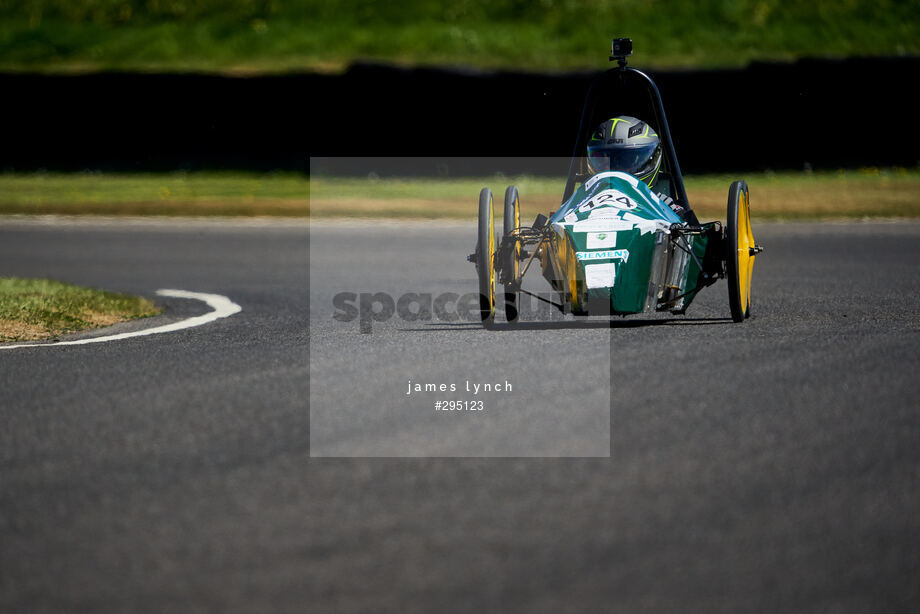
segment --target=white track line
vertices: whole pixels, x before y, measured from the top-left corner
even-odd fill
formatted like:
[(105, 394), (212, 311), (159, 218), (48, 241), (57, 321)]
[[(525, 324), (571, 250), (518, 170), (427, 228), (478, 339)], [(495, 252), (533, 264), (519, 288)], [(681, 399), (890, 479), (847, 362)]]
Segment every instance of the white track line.
[(170, 289), (156, 290), (157, 295), (168, 297), (192, 299), (203, 301), (214, 310), (211, 312), (170, 324), (147, 329), (99, 337), (53, 343), (44, 343), (5, 345), (0, 345), (0, 349), (10, 349), (28, 347), (57, 347), (71, 345), (82, 345), (112, 341), (135, 337), (171, 332), (203, 325), (221, 318), (230, 316), (241, 311), (241, 307), (226, 297), (221, 295)]

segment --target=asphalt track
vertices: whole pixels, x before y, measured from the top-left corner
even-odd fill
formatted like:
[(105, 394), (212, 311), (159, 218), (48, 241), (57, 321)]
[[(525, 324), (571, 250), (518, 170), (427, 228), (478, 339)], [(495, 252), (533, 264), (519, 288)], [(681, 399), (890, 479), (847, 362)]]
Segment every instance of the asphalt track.
[[(358, 321), (335, 321), (331, 300), (336, 292), (465, 292), (473, 289), (472, 266), (462, 260), (472, 246), (473, 227), (455, 224), (313, 224), (309, 243), (307, 227), (266, 224), (15, 222), (0, 225), (0, 269), (3, 275), (42, 276), (148, 295), (166, 287), (225, 295), (243, 311), (199, 328), (94, 345), (0, 351), (0, 611), (505, 612), (915, 612), (920, 610), (920, 334), (920, 223), (757, 224), (754, 233), (767, 250), (756, 262), (754, 318), (738, 326), (729, 321), (724, 283), (706, 290), (683, 320), (527, 321), (520, 330), (488, 332), (467, 323), (388, 318), (363, 334)], [(373, 402), (385, 418), (407, 403), (399, 397), (411, 376), (445, 377), (444, 368), (481, 378), (480, 369), (502, 369), (518, 382), (514, 402), (566, 411), (607, 401), (607, 418), (590, 413), (553, 432), (526, 432), (526, 422), (511, 420), (484, 451), (500, 455), (521, 428), (527, 445), (520, 454), (566, 455), (589, 439), (582, 458), (318, 458), (323, 455), (464, 455), (483, 433), (472, 426), (501, 412), (456, 415), (458, 440), (437, 440), (441, 430), (379, 418), (351, 426), (332, 422), (311, 454), (310, 400), (329, 409), (343, 389), (327, 381), (347, 382), (342, 411)], [(166, 299), (167, 313), (149, 324), (173, 321), (207, 310), (193, 301)], [(528, 373), (557, 393), (528, 398)]]

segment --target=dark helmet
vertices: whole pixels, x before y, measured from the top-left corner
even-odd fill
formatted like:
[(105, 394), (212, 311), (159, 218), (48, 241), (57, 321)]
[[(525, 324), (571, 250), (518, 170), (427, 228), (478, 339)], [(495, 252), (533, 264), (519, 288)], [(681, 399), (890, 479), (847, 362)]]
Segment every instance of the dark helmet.
[(587, 164), (592, 174), (607, 171), (620, 171), (633, 175), (651, 187), (661, 167), (661, 149), (659, 137), (649, 124), (630, 116), (619, 116), (608, 120), (599, 125), (590, 138), (587, 148)]

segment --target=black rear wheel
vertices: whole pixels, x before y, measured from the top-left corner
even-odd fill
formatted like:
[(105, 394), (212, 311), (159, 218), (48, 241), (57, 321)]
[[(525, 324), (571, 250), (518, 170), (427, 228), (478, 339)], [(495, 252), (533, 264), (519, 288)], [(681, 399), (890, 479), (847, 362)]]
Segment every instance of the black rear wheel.
[(480, 308), (483, 325), (487, 328), (491, 328), (494, 323), (495, 301), (495, 274), (494, 259), (496, 248), (494, 229), (493, 200), (492, 194), (489, 188), (483, 188), (480, 193), (479, 200), (478, 229), (478, 238), (476, 256), (476, 265), (479, 281)]
[[(504, 284), (504, 293), (505, 315), (508, 322), (517, 322), (519, 314), (520, 297), (518, 285), (518, 279), (520, 271), (520, 263), (521, 247), (519, 242), (515, 240), (513, 249), (506, 252), (506, 261), (502, 264), (504, 278), (508, 281)], [(508, 186), (505, 193), (503, 220), (503, 240), (507, 241), (509, 236), (520, 226), (520, 210), (518, 189), (514, 186)]]

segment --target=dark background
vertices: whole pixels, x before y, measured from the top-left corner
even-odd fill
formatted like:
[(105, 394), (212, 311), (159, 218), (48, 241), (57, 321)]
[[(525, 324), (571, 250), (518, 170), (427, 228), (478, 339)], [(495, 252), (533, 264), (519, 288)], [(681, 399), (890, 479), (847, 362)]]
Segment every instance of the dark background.
[[(309, 171), (309, 157), (365, 157), (375, 160), (372, 167), (343, 164), (337, 171), (392, 173), (408, 171), (397, 156), (449, 157), (449, 164), (432, 162), (431, 169), (412, 168), (416, 172), (481, 172), (473, 161), (460, 164), (456, 157), (570, 157), (587, 86), (596, 73), (534, 74), (355, 65), (342, 75), (298, 74), (279, 76), (237, 77), (191, 74), (119, 74), (60, 75), (0, 74), (5, 124), (0, 166), (3, 170), (101, 170), (132, 171), (224, 169)], [(683, 170), (690, 173), (873, 166), (915, 166), (918, 162), (916, 104), (906, 89), (912, 76), (920, 73), (920, 58), (803, 60), (785, 64), (753, 64), (744, 69), (664, 72), (649, 71), (660, 87)], [(546, 172), (564, 174), (555, 164)]]

